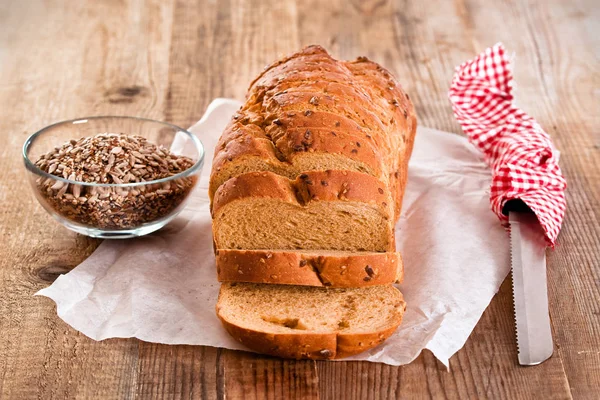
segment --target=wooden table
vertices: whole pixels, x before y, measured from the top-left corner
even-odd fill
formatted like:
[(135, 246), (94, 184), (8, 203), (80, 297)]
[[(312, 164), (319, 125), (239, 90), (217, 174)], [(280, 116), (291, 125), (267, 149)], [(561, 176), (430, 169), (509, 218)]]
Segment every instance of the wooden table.
[[(266, 1), (108, 1), (0, 1), (0, 239), (0, 399), (125, 398), (435, 398), (598, 398), (600, 391), (600, 114), (598, 104), (599, 6), (592, 1), (427, 1)], [(21, 147), (28, 134), (52, 122), (89, 115), (122, 114), (165, 120), (186, 127), (198, 120), (211, 100), (221, 96), (242, 98), (249, 82), (268, 62), (310, 43), (321, 43), (339, 57), (351, 59), (364, 54), (391, 69), (413, 98), (422, 125), (459, 133), (446, 94), (455, 66), (500, 40), (515, 54), (516, 101), (549, 131), (562, 154), (561, 165), (568, 181), (568, 210), (557, 249), (548, 253), (549, 295), (555, 347), (554, 357), (538, 367), (523, 368), (517, 365), (510, 278), (504, 283), (463, 349), (451, 359), (450, 373), (427, 351), (406, 367), (395, 367), (364, 362), (288, 361), (241, 352), (204, 347), (158, 345), (131, 339), (95, 342), (72, 329), (57, 317), (54, 302), (32, 295), (88, 257), (100, 241), (73, 234), (52, 221), (30, 194), (21, 160)]]

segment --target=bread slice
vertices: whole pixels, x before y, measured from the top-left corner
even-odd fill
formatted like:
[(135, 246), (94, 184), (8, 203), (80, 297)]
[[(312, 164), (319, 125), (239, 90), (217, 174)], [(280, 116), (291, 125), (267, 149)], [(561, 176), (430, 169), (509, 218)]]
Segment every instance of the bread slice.
[(374, 252), (348, 252), (317, 250), (291, 250), (283, 251), (261, 250), (225, 250), (216, 250), (216, 259), (218, 278), (220, 282), (242, 282), (295, 285), (340, 287), (357, 287), (387, 284), (401, 281), (403, 277), (403, 266), (400, 254), (395, 252), (378, 253)]
[(362, 251), (382, 252), (395, 250), (392, 200), (385, 184), (370, 175), (349, 171), (309, 171), (292, 180), (270, 172), (252, 172), (227, 180), (216, 192), (213, 203), (213, 235), (216, 249), (273, 250), (315, 250)]
[(245, 283), (226, 283), (221, 286), (217, 307), (217, 314), (227, 331), (237, 340), (254, 351), (286, 358), (330, 359), (347, 357), (367, 350), (381, 343), (391, 335), (401, 323), (405, 308), (405, 303), (401, 293), (394, 287), (390, 285), (373, 286), (361, 288), (324, 288), (304, 286), (272, 285)]

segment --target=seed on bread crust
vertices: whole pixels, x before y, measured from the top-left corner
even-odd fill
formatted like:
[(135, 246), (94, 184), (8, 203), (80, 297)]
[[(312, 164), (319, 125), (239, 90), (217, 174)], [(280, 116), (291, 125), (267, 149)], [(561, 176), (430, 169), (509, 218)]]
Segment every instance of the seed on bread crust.
[(320, 355), (327, 358), (331, 357), (332, 355), (331, 351), (327, 349), (322, 349), (324, 350), (319, 351), (319, 355)]

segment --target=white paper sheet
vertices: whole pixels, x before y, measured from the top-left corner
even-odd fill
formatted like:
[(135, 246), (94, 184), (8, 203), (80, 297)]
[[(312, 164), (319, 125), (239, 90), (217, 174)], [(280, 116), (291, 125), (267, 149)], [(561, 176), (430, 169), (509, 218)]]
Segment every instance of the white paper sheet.
[[(424, 349), (430, 349), (440, 361), (448, 366), (450, 357), (462, 347), (510, 269), (508, 237), (489, 207), (490, 172), (480, 155), (462, 136), (419, 127), (411, 162), (402, 215), (396, 228), (398, 249), (402, 252), (405, 265), (405, 281), (399, 286), (408, 305), (403, 323), (394, 335), (383, 344), (352, 359), (399, 365), (411, 362)], [(203, 345), (236, 349), (245, 349), (226, 333), (214, 313), (219, 285), (216, 279), (207, 192), (213, 150), (222, 130), (240, 103), (232, 100), (216, 99), (209, 107), (202, 120), (192, 127), (206, 148), (205, 166), (198, 187), (186, 208), (173, 222), (159, 232), (137, 239), (104, 241), (88, 259), (67, 274), (60, 276), (51, 286), (37, 292), (56, 301), (58, 316), (75, 329), (95, 340), (117, 337), (135, 337), (145, 341), (169, 344)]]

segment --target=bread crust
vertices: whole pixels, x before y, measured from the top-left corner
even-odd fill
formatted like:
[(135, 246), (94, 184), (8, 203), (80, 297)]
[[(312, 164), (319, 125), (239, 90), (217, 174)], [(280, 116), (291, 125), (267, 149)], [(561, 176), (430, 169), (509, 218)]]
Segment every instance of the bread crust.
[(257, 352), (284, 358), (322, 360), (343, 358), (363, 352), (377, 346), (391, 336), (401, 323), (406, 306), (401, 293), (397, 291), (399, 297), (397, 306), (398, 312), (395, 319), (388, 326), (375, 331), (360, 333), (347, 333), (343, 331), (331, 332), (316, 332), (296, 330), (289, 333), (272, 333), (245, 328), (224, 317), (220, 310), (221, 293), (216, 307), (217, 315), (227, 332), (235, 339), (250, 349)]
[(304, 206), (311, 201), (355, 201), (364, 203), (381, 209), (385, 218), (391, 221), (393, 214), (389, 192), (386, 188), (385, 184), (374, 177), (360, 172), (348, 171), (326, 170), (328, 171), (309, 171), (292, 180), (268, 171), (246, 173), (230, 179), (218, 188), (214, 196), (212, 211), (214, 217), (222, 207), (234, 201), (246, 198), (273, 198), (300, 206)]
[(216, 251), (216, 261), (219, 282), (241, 282), (294, 285), (342, 287), (357, 287), (387, 284), (401, 281), (403, 277), (403, 266), (400, 254), (396, 252), (377, 253), (373, 252), (356, 253), (352, 252), (323, 252), (299, 251), (243, 250), (224, 249)]

